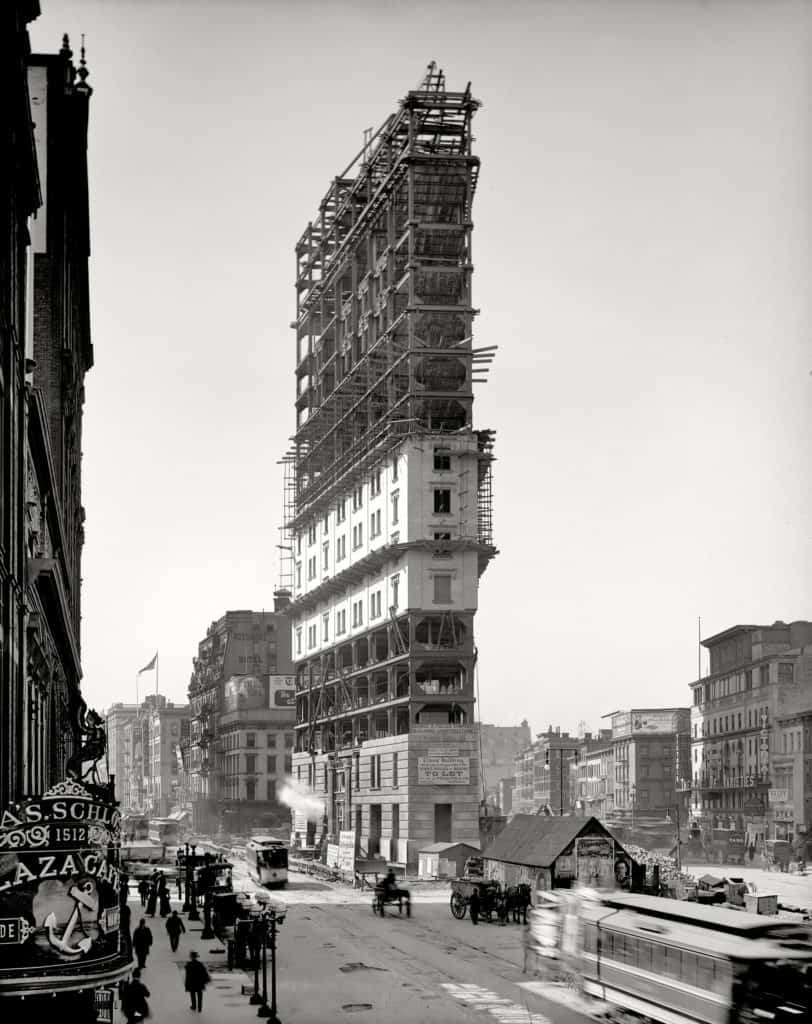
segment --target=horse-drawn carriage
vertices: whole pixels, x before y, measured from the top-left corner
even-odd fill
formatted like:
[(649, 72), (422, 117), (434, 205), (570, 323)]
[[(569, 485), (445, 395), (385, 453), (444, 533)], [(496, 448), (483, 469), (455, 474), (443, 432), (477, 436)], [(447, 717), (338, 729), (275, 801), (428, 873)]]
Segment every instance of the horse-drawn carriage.
[(373, 913), (378, 913), (384, 917), (386, 904), (397, 904), (399, 913), (403, 912), (404, 904), (407, 917), (411, 915), (410, 892), (406, 889), (401, 888), (396, 885), (392, 876), (388, 875), (383, 879), (376, 882), (372, 902)]
[(453, 879), (450, 900), (450, 909), (453, 916), (459, 920), (465, 919), (474, 889), (478, 891), (479, 903), (479, 917), (488, 923), (495, 919), (504, 924), (511, 920), (515, 923), (527, 921), (527, 910), (531, 904), (531, 891), (529, 885), (522, 885), (503, 887), (499, 881), (473, 877)]

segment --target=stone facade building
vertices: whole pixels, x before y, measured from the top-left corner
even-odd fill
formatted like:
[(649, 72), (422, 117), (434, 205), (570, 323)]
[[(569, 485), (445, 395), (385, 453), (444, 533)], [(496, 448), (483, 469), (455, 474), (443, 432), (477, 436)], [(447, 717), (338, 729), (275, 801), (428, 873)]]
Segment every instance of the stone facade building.
[(705, 826), (747, 831), (751, 843), (763, 838), (803, 835), (810, 826), (805, 752), (810, 748), (805, 716), (812, 704), (812, 622), (799, 621), (788, 624), (780, 621), (769, 625), (736, 625), (702, 642), (710, 656), (710, 675), (690, 683), (693, 696), (691, 715), (691, 811), (693, 818)]
[(615, 774), (612, 817), (616, 822), (631, 824), (661, 821), (680, 812), (681, 821), (687, 819), (687, 810), (682, 779), (687, 777), (690, 754), (690, 708), (635, 708), (628, 711), (617, 711), (609, 714), (612, 736), (614, 770)]
[(282, 591), (276, 595), (274, 612), (231, 611), (212, 623), (199, 645), (189, 689), (191, 724), (188, 742), (183, 745), (195, 831), (210, 833), (222, 829), (232, 833), (246, 832), (253, 827), (287, 827), (289, 813), (278, 803), (277, 790), (289, 773), (293, 738), (294, 706), (289, 621), (283, 613), (289, 597)]

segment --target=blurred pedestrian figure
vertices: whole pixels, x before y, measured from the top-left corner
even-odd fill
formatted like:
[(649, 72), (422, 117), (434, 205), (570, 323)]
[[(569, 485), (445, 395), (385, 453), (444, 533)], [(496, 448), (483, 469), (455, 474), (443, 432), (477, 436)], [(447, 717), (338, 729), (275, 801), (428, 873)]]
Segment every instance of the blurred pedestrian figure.
[(475, 887), (472, 892), (469, 902), (469, 910), (472, 924), (476, 925), (480, 916), (481, 902), (478, 888)]
[(177, 894), (178, 901), (181, 901), (183, 897), (182, 888), (182, 874), (179, 868), (176, 876)]
[(750, 844), (748, 851), (748, 855), (751, 865), (755, 857), (755, 844)]
[(159, 904), (159, 912), (161, 917), (165, 917), (171, 913), (171, 907), (169, 889), (165, 876), (161, 873), (158, 890)]
[(206, 967), (199, 961), (197, 952), (191, 951), (189, 960), (185, 966), (185, 990), (189, 993), (191, 1002), (191, 1009), (202, 1013), (202, 1003), (205, 986), (209, 983), (210, 977)]
[(145, 919), (142, 918), (132, 937), (132, 944), (135, 951), (138, 962), (138, 966), (141, 970), (145, 967), (147, 958), (153, 941), (151, 930), (146, 925)]
[(158, 892), (157, 885), (154, 881), (150, 886), (150, 888), (146, 908), (146, 912), (148, 916), (154, 917), (156, 912), (158, 897)]
[(128, 1024), (146, 1019), (150, 1016), (149, 1006), (147, 1002), (150, 992), (140, 979), (140, 969), (136, 968), (132, 974), (132, 979), (124, 985), (121, 998), (122, 1010)]
[(138, 883), (138, 891), (141, 901), (142, 907), (146, 907), (150, 889), (150, 882), (145, 878)]
[(123, 900), (120, 907), (120, 930), (124, 943), (125, 951), (128, 959), (132, 959), (132, 952), (133, 948), (132, 944), (131, 925), (131, 912), (127, 901)]
[(178, 913), (175, 909), (168, 918), (166, 922), (166, 929), (170, 939), (170, 945), (173, 952), (177, 951), (179, 943), (180, 935), (186, 931), (182, 920), (178, 915)]

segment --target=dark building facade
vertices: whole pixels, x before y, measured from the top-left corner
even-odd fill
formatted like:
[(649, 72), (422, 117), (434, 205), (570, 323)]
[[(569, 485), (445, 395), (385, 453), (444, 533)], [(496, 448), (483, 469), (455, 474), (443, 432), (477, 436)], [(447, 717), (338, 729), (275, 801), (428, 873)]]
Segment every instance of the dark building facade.
[(0, 730), (0, 762), (2, 766), (1, 804), (41, 791), (64, 776), (65, 766), (76, 748), (83, 705), (80, 694), (80, 569), (84, 513), (81, 503), (81, 427), (84, 375), (92, 364), (88, 290), (89, 222), (86, 155), (89, 88), (83, 61), (77, 71), (66, 39), (59, 55), (30, 55), (27, 24), (40, 13), (36, 2), (2, 5), (3, 90), (1, 170), (3, 255), (0, 261), (0, 445), (2, 449), (2, 536), (0, 540), (0, 585), (2, 589), (2, 726)]

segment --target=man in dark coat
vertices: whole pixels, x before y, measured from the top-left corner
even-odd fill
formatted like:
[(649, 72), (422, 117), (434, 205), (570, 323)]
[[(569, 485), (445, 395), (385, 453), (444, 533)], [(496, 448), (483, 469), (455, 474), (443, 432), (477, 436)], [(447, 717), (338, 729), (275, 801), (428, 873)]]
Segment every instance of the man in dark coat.
[(177, 951), (179, 942), (180, 935), (186, 931), (185, 927), (182, 920), (178, 915), (177, 910), (173, 910), (166, 922), (166, 929), (170, 939), (170, 945), (173, 952)]
[(150, 992), (140, 979), (140, 969), (136, 968), (132, 974), (132, 979), (124, 985), (121, 1000), (122, 1010), (128, 1024), (147, 1018), (151, 1013), (146, 999), (150, 996)]
[(210, 976), (205, 966), (199, 961), (197, 952), (193, 951), (190, 954), (190, 959), (185, 966), (185, 990), (189, 993), (191, 1001), (191, 1009), (202, 1013), (202, 1000), (204, 988), (210, 982)]
[(153, 940), (151, 930), (146, 926), (145, 919), (142, 918), (132, 937), (132, 943), (138, 962), (138, 966), (141, 970), (145, 968), (146, 962)]
[(150, 883), (146, 878), (142, 878), (138, 885), (138, 890), (142, 907), (146, 907), (148, 898), (150, 891)]
[(481, 902), (478, 888), (475, 887), (473, 890), (469, 900), (469, 910), (472, 924), (476, 925), (478, 922), (481, 906)]

